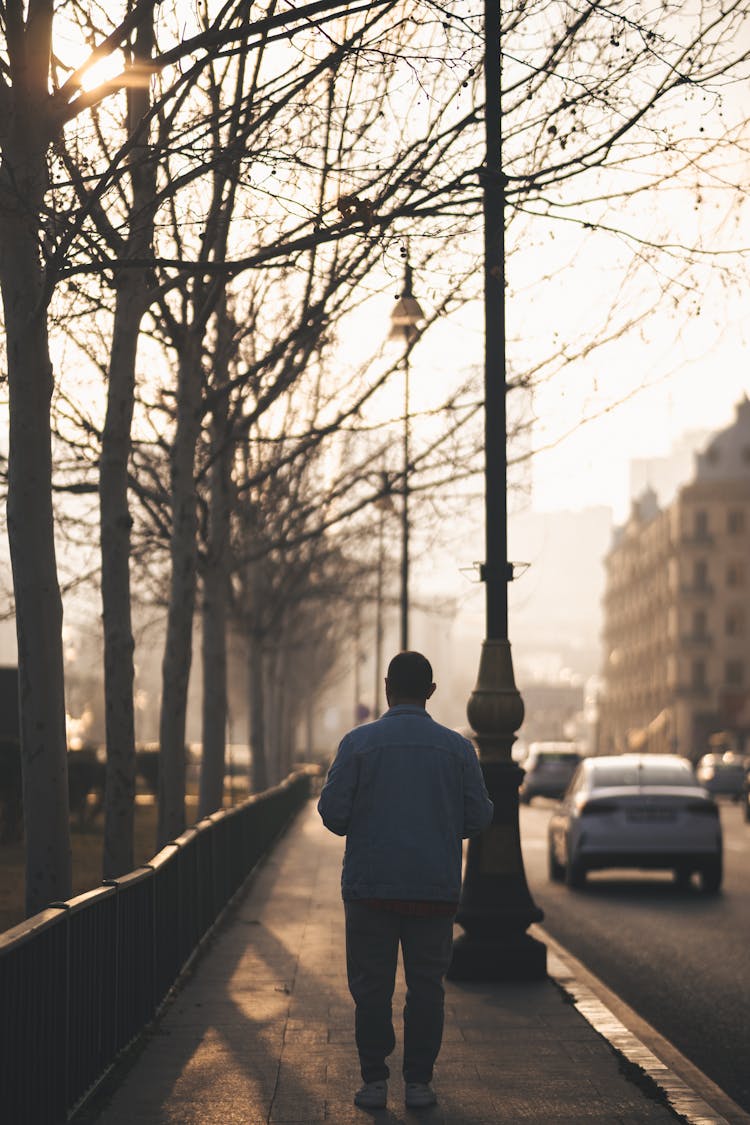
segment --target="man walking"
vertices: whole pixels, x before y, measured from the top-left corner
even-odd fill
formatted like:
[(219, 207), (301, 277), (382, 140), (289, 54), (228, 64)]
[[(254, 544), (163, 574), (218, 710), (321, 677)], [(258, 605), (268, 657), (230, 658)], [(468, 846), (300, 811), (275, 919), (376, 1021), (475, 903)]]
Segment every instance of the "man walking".
[(342, 893), (345, 909), (348, 984), (355, 1003), (355, 1036), (364, 1084), (353, 1099), (359, 1107), (374, 1109), (386, 1106), (389, 1069), (385, 1061), (395, 1047), (391, 1005), (400, 943), (407, 987), (404, 1015), (403, 1071), (407, 1107), (432, 1106), (438, 1099), (430, 1083), (442, 1039), (444, 990), (442, 981), (451, 959), (453, 921), (457, 908), (461, 882), (462, 838), (477, 834), (489, 825), (493, 812), (475, 751), (467, 739), (434, 721), (424, 708), (435, 690), (429, 661), (416, 651), (398, 653), (389, 664), (385, 685), (389, 708), (380, 719), (350, 731), (342, 740), (321, 794), (318, 810), (328, 830), (347, 837), (342, 878)]

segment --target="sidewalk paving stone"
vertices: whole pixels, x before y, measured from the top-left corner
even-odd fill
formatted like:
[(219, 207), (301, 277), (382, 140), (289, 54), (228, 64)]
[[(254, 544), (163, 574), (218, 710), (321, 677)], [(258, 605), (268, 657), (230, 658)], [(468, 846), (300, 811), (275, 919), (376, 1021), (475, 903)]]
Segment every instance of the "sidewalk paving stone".
[[(364, 1112), (351, 1103), (360, 1078), (353, 1038), (353, 1007), (346, 985), (343, 914), (338, 885), (343, 843), (324, 831), (312, 805), (303, 812), (263, 866), (245, 896), (232, 911), (114, 1089), (104, 1091), (85, 1120), (101, 1125), (274, 1125), (327, 1122), (343, 1125), (551, 1125), (673, 1125), (677, 1118), (666, 1105), (649, 1097), (618, 1065), (618, 1057), (551, 980), (529, 984), (447, 984), (444, 1045), (434, 1076), (439, 1105), (415, 1112), (404, 1109), (399, 1046), (392, 1057), (388, 1109)], [(401, 969), (394, 999), (394, 1020), (400, 1044), (404, 987)]]

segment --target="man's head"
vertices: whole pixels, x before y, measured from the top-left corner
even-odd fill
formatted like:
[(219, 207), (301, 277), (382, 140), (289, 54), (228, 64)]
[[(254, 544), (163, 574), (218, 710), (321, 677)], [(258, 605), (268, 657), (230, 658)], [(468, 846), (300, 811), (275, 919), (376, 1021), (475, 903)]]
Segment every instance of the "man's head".
[(403, 651), (394, 656), (388, 667), (385, 684), (387, 700), (390, 706), (407, 703), (423, 706), (435, 691), (436, 686), (432, 679), (433, 673), (430, 663), (421, 653), (413, 651)]

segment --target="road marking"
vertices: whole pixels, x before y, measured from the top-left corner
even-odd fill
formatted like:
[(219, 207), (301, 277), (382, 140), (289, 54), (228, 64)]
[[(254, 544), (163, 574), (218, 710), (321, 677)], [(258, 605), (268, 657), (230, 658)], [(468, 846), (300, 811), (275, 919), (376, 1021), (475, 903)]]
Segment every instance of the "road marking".
[(691, 1125), (750, 1125), (750, 1116), (693, 1064), (541, 927), (534, 925), (529, 931), (548, 946), (548, 973), (572, 999), (576, 1007), (584, 1017), (616, 1050), (650, 1077), (664, 1093), (671, 1108)]

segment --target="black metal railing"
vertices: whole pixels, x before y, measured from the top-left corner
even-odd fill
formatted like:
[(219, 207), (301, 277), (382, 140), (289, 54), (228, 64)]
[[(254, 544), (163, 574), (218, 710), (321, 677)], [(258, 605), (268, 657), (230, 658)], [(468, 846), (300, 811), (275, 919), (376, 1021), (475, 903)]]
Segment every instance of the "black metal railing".
[(148, 1024), (205, 935), (271, 844), (310, 795), (311, 774), (302, 770), (275, 787), (206, 818), (159, 852), (148, 864), (97, 889), (52, 906), (0, 936), (0, 1119), (14, 1125), (63, 1125), (119, 1053)]

